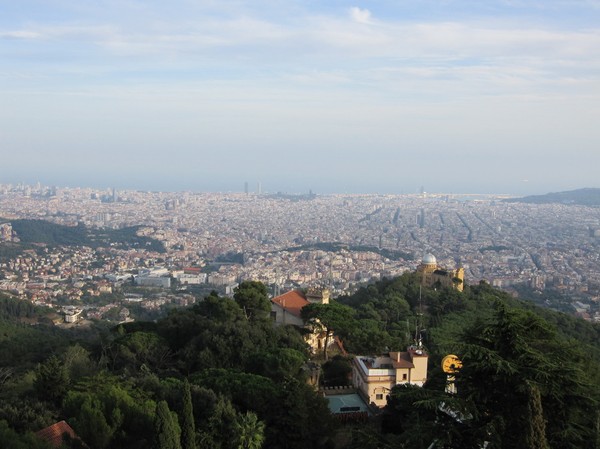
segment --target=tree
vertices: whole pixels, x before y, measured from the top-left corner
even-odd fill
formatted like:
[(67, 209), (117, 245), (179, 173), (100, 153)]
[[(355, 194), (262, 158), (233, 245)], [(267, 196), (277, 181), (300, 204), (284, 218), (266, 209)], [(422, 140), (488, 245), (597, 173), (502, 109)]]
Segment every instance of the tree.
[(107, 447), (113, 435), (113, 431), (109, 425), (101, 409), (101, 405), (99, 401), (88, 396), (82, 404), (79, 414), (73, 423), (78, 435), (93, 449), (103, 449)]
[(339, 355), (336, 355), (330, 360), (323, 364), (322, 368), (323, 370), (324, 386), (345, 386), (349, 384), (350, 378), (352, 371), (352, 366), (349, 359)]
[(252, 281), (243, 281), (234, 291), (234, 299), (243, 310), (248, 320), (255, 320), (268, 318), (271, 309), (271, 305), (268, 296), (268, 292), (266, 286), (260, 282)]
[(325, 338), (323, 351), (324, 359), (328, 359), (327, 353), (329, 344), (329, 340), (334, 331), (341, 336), (347, 335), (354, 325), (354, 309), (333, 301), (328, 304), (311, 303), (302, 308), (301, 313), (303, 320), (316, 331), (321, 330), (325, 332)]
[[(151, 446), (154, 435), (156, 412), (156, 403), (149, 399), (150, 392), (143, 391), (139, 386), (135, 387), (129, 382), (103, 372), (93, 377), (82, 379), (67, 394), (63, 402), (62, 412), (69, 422), (73, 421), (73, 427), (86, 443), (85, 432), (97, 432), (104, 427), (103, 421), (109, 426), (111, 435), (110, 442), (111, 447), (125, 447), (129, 449), (146, 448)], [(91, 406), (97, 410), (82, 415), (83, 406), (84, 402), (90, 402)], [(101, 424), (96, 426), (96, 422)]]
[(208, 431), (205, 439), (208, 444), (203, 444), (203, 447), (208, 446), (224, 449), (235, 449), (235, 438), (236, 424), (238, 419), (238, 415), (231, 402), (224, 397), (220, 397), (216, 404), (212, 415), (209, 420), (208, 427)]
[(115, 346), (117, 350), (116, 360), (121, 365), (132, 370), (138, 370), (143, 364), (154, 369), (165, 367), (171, 355), (170, 350), (163, 338), (155, 333), (145, 332), (138, 331), (138, 332), (129, 333), (115, 341)]
[(492, 444), (501, 448), (524, 447), (531, 448), (556, 447), (571, 448), (584, 447), (594, 439), (593, 422), (597, 408), (598, 386), (590, 383), (582, 370), (584, 358), (576, 346), (562, 340), (546, 321), (530, 312), (510, 308), (498, 301), (493, 319), (477, 323), (465, 332), (460, 356), (464, 365), (455, 377), (459, 396), (471, 410), (469, 424), (473, 438), (481, 444), (492, 439)]
[(265, 439), (264, 434), (264, 430), (265, 426), (263, 422), (259, 421), (257, 415), (252, 412), (246, 412), (245, 414), (239, 415), (236, 423), (235, 424), (235, 435), (237, 443), (237, 449), (261, 449)]
[(24, 435), (19, 434), (9, 427), (6, 421), (0, 419), (0, 444), (3, 449), (49, 449), (50, 445), (37, 437), (32, 433), (28, 433)]
[(261, 375), (276, 380), (281, 380), (287, 377), (296, 377), (301, 375), (303, 366), (306, 362), (307, 358), (304, 354), (294, 349), (284, 348), (271, 349), (273, 350), (255, 352), (249, 357), (245, 365), (245, 369), (252, 373)]
[(93, 375), (96, 371), (96, 365), (90, 360), (90, 356), (88, 351), (78, 344), (68, 347), (64, 357), (64, 364), (71, 380), (75, 381), (81, 377)]
[(195, 434), (195, 424), (190, 386), (189, 382), (186, 378), (183, 384), (183, 408), (181, 416), (181, 431), (182, 429), (181, 437), (182, 449), (196, 449)]
[(177, 415), (170, 411), (169, 407), (166, 401), (161, 401), (157, 404), (155, 424), (155, 438), (154, 449), (181, 449), (180, 438), (181, 431), (177, 421)]
[(51, 401), (57, 404), (61, 401), (68, 388), (69, 382), (68, 372), (66, 366), (54, 355), (46, 360), (43, 364), (38, 365), (36, 372), (36, 379), (34, 385), (35, 390), (40, 398)]
[(529, 396), (527, 413), (529, 425), (525, 437), (526, 449), (549, 449), (549, 447), (546, 436), (546, 428), (541, 398), (540, 390), (534, 383), (529, 386)]

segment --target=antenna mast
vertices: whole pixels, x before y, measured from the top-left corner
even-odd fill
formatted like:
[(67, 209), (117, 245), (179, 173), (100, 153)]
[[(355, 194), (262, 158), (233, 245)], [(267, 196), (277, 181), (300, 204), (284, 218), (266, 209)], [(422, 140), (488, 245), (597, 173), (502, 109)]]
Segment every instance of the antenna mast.
[(423, 315), (422, 304), (422, 288), (423, 287), (419, 286), (419, 310), (416, 315), (417, 315), (415, 325), (415, 333), (414, 342), (418, 349), (422, 349), (422, 340), (421, 336), (422, 320)]

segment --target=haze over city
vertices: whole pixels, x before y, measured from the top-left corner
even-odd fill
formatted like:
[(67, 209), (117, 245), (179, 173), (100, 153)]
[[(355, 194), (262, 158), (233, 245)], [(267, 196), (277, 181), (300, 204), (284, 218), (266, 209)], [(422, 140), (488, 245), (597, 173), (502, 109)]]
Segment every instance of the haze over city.
[(322, 2), (98, 1), (24, 1), (3, 3), (0, 18), (0, 141), (2, 152), (0, 182), (158, 190), (241, 191), (246, 181), (254, 191), (259, 180), (264, 191), (376, 193), (415, 193), (424, 185), (427, 191), (528, 194), (596, 186), (600, 136), (597, 120), (600, 114), (600, 1), (389, 2)]

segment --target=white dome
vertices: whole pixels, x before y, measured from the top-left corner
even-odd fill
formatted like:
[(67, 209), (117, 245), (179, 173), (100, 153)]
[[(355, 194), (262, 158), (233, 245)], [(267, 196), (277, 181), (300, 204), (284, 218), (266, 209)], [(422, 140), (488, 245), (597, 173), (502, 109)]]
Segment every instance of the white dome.
[(431, 254), (426, 254), (423, 258), (422, 262), (423, 264), (432, 265), (437, 265), (437, 261), (435, 257)]

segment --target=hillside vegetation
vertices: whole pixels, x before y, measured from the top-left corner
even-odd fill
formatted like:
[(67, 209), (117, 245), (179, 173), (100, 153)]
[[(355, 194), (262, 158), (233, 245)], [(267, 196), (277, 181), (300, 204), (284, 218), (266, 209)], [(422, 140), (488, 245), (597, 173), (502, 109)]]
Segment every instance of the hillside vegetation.
[(52, 246), (62, 245), (67, 246), (71, 245), (84, 246), (95, 248), (104, 246), (131, 247), (137, 247), (160, 252), (164, 252), (164, 247), (161, 242), (144, 236), (138, 236), (137, 231), (141, 227), (137, 226), (118, 229), (92, 229), (80, 224), (76, 226), (65, 226), (42, 220), (20, 219), (9, 221), (21, 244), (26, 245), (34, 243), (40, 243)]
[[(273, 327), (270, 317), (270, 304), (264, 284), (243, 281), (232, 299), (212, 294), (188, 309), (179, 309), (157, 322), (136, 322), (117, 326), (110, 331), (94, 330), (68, 334), (48, 326), (27, 326), (20, 321), (36, 313), (36, 309), (0, 297), (0, 405), (0, 447), (10, 435), (11, 447), (31, 447), (31, 432), (65, 418), (90, 448), (292, 448), (385, 448), (428, 448), (433, 443), (440, 448), (509, 448), (599, 448), (600, 329), (596, 326), (557, 312), (540, 309), (517, 300), (485, 284), (466, 286), (465, 291), (420, 289), (415, 275), (407, 274), (397, 278), (383, 280), (322, 307), (312, 307), (305, 313), (339, 335), (350, 353), (367, 354), (403, 349), (414, 340), (418, 328), (430, 356), (429, 379), (424, 388), (395, 386), (381, 420), (340, 430), (330, 415), (324, 399), (307, 382), (309, 353), (299, 330), (291, 326)], [(443, 355), (457, 354), (464, 366), (456, 375), (457, 395), (445, 393), (446, 377), (439, 366)], [(344, 372), (338, 364), (327, 369)], [(64, 447), (77, 447), (74, 441)]]

